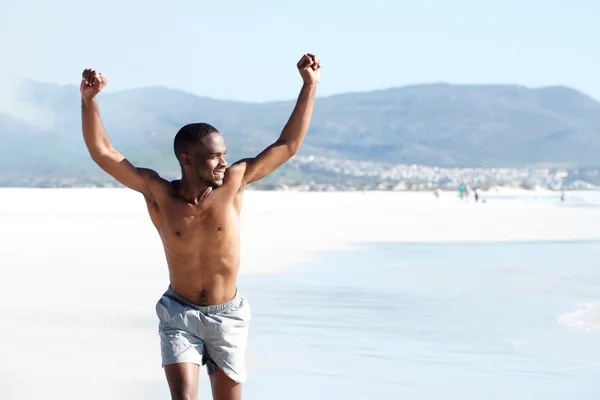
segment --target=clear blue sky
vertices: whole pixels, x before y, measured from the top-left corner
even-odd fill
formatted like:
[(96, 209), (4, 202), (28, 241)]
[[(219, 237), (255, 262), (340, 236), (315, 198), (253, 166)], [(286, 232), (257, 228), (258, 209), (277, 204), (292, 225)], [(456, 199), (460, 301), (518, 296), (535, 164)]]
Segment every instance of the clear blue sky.
[(108, 77), (111, 90), (154, 85), (163, 85), (217, 98), (256, 101), (295, 98), (301, 82), (294, 65), (304, 52), (314, 52), (323, 60), (321, 95), (430, 82), (468, 83), (512, 83), (534, 87), (559, 84), (573, 87), (600, 99), (600, 0), (506, 0), (502, 1), (482, 0), (361, 0), (314, 0), (294, 1), (272, 0), (232, 1), (175, 0), (171, 1), (109, 0), (94, 2), (67, 0), (0, 0), (0, 74), (14, 73), (39, 80), (62, 83), (77, 83), (84, 67), (95, 67)]

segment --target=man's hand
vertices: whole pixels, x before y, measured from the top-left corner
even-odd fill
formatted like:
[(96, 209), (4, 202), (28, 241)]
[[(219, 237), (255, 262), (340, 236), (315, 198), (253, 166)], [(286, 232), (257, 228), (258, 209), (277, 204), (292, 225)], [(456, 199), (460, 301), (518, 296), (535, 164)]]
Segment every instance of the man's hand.
[(310, 84), (315, 85), (319, 83), (320, 76), (320, 72), (321, 64), (319, 59), (314, 55), (309, 53), (304, 55), (297, 65), (301, 76), (305, 84)]
[(104, 77), (98, 72), (92, 69), (85, 69), (82, 74), (82, 79), (80, 87), (81, 96), (84, 101), (88, 101), (92, 99), (106, 86), (107, 82), (106, 78)]

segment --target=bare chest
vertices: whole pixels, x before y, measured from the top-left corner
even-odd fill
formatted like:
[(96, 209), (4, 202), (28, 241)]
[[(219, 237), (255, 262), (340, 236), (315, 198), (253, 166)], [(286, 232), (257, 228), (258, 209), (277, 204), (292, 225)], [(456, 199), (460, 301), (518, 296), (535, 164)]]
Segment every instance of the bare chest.
[(213, 206), (201, 209), (191, 206), (176, 204), (167, 207), (150, 209), (150, 215), (164, 243), (169, 246), (197, 248), (217, 245), (218, 243), (235, 241), (239, 234), (239, 216), (235, 209), (232, 205)]
[(161, 233), (175, 238), (179, 238), (185, 240), (191, 240), (196, 238), (205, 239), (208, 237), (214, 237), (225, 236), (238, 230), (238, 216), (233, 212), (227, 210), (211, 211), (213, 210), (197, 215), (188, 215), (184, 213), (164, 213), (164, 220), (162, 226)]

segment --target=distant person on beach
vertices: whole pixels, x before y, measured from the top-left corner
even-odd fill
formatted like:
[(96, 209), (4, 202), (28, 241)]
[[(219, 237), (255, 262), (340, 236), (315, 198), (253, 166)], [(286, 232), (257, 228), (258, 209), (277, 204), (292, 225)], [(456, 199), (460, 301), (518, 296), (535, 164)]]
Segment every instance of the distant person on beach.
[(206, 364), (214, 399), (233, 400), (241, 398), (241, 385), (247, 378), (245, 358), (251, 310), (247, 301), (237, 290), (237, 278), (240, 261), (240, 234), (239, 219), (244, 191), (247, 185), (264, 178), (290, 159), (299, 149), (310, 126), (320, 73), (321, 63), (314, 54), (305, 54), (297, 64), (303, 83), (294, 109), (279, 138), (254, 158), (243, 159), (228, 167), (224, 139), (217, 129), (206, 123), (191, 123), (182, 127), (174, 137), (174, 151), (181, 167), (182, 179), (168, 182), (151, 169), (135, 167), (111, 145), (102, 123), (96, 96), (107, 84), (106, 78), (93, 69), (85, 69), (81, 83), (83, 137), (91, 158), (105, 171), (125, 186), (143, 194), (151, 219), (163, 243), (171, 283), (156, 305), (162, 362), (172, 399), (197, 399), (200, 366)]
[(466, 192), (466, 186), (462, 184), (458, 186), (459, 196), (461, 200), (464, 199)]

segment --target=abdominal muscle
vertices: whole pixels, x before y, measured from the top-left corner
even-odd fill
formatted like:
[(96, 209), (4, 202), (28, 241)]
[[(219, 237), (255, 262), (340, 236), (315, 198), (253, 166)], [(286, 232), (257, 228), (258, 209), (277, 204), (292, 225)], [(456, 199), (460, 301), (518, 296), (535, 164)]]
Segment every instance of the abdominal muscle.
[(240, 263), (239, 238), (239, 230), (225, 232), (218, 232), (211, 237), (206, 237), (202, 235), (196, 235), (188, 240), (184, 237), (185, 232), (181, 233), (181, 237), (163, 240), (169, 271), (170, 283), (174, 292), (191, 303), (203, 306), (221, 304), (230, 301), (236, 295), (237, 277)]

